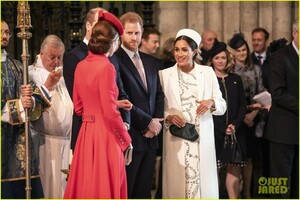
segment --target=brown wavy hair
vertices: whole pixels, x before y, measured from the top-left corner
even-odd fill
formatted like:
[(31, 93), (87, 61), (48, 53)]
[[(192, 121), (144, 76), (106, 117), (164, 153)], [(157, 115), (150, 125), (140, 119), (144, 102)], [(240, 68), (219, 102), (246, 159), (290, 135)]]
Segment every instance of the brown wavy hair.
[(91, 38), (88, 44), (88, 50), (95, 54), (104, 54), (108, 52), (112, 45), (113, 41), (117, 38), (118, 34), (117, 30), (116, 29), (110, 22), (106, 21), (101, 21), (97, 23), (96, 23), (92, 30), (92, 33)]
[[(227, 72), (227, 74), (233, 71), (234, 65), (235, 64), (233, 56), (226, 48), (225, 52), (227, 59), (227, 61), (225, 69), (224, 70), (226, 74)], [(213, 69), (214, 67), (213, 63), (212, 61), (213, 57), (211, 57), (208, 62), (207, 65), (212, 67)]]

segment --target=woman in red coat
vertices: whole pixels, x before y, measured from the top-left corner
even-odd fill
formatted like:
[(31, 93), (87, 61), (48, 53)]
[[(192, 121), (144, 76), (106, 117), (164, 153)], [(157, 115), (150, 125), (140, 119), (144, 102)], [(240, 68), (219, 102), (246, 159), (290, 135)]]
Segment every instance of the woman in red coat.
[(123, 152), (130, 146), (131, 140), (117, 107), (117, 103), (118, 91), (116, 83), (116, 72), (114, 67), (108, 59), (118, 47), (119, 36), (123, 34), (123, 27), (117, 18), (110, 13), (99, 11), (99, 20), (92, 30), (92, 35), (88, 45), (89, 50), (88, 55), (84, 60), (79, 63), (76, 69), (75, 74), (73, 96), (74, 109), (77, 114), (82, 116), (83, 122), (79, 134), (75, 149), (66, 190), (64, 198), (127, 198), (127, 190), (125, 164)]

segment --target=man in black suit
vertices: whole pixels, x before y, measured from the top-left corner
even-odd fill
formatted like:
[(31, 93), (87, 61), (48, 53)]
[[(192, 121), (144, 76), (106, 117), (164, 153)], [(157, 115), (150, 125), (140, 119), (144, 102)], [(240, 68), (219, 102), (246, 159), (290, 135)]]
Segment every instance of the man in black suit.
[(269, 88), (268, 79), (268, 72), (269, 60), (269, 56), (267, 52), (267, 45), (269, 37), (269, 35), (268, 31), (263, 28), (259, 27), (257, 28), (255, 28), (252, 32), (252, 41), (253, 53), (252, 51), (251, 56), (253, 63), (254, 64), (259, 65), (262, 71), (262, 75), (264, 87), (267, 89)]
[[(252, 30), (252, 42), (253, 52), (251, 53), (251, 57), (253, 64), (258, 65), (262, 72), (263, 86), (268, 90), (269, 86), (268, 81), (269, 55), (267, 51), (267, 47), (269, 36), (268, 31), (260, 27), (258, 27)], [(269, 177), (269, 143), (267, 139), (263, 137), (260, 138), (255, 138), (255, 142), (257, 147), (255, 153), (252, 159), (253, 165), (253, 197), (257, 197), (258, 189), (258, 181), (257, 181), (260, 177), (264, 176)], [(267, 116), (269, 110), (265, 109), (259, 112), (260, 117)], [(263, 135), (265, 135), (265, 131), (263, 131)]]
[(269, 115), (266, 137), (270, 140), (270, 176), (275, 177), (288, 178), (288, 194), (278, 194), (273, 196), (277, 198), (299, 198), (299, 51), (298, 20), (296, 20), (293, 25), (293, 29), (292, 33), (293, 37), (293, 41), (288, 45), (273, 53), (270, 60), (269, 79), (270, 92), (272, 97), (272, 104)]
[[(87, 13), (85, 21), (86, 29), (86, 34), (84, 40), (76, 47), (69, 52), (65, 53), (63, 60), (63, 64), (64, 68), (63, 74), (68, 91), (71, 98), (73, 97), (73, 92), (74, 74), (77, 64), (82, 60), (88, 55), (88, 49), (87, 45), (91, 37), (92, 29), (98, 21), (98, 12), (105, 9), (99, 8), (93, 8)], [(113, 57), (109, 57), (111, 63), (115, 66), (117, 74), (117, 83), (119, 90), (118, 107), (124, 109), (120, 109), (123, 121), (125, 126), (129, 129), (130, 119), (130, 114), (129, 110), (131, 109), (132, 105), (128, 100), (127, 101), (128, 97), (123, 89), (123, 84), (120, 78), (119, 71), (119, 67), (118, 62), (115, 56), (111, 56)], [(81, 116), (78, 116), (74, 111), (73, 118), (72, 130), (71, 141), (71, 149), (74, 150), (76, 142), (81, 125), (82, 121)]]
[(129, 132), (131, 136), (133, 145), (133, 155), (131, 164), (126, 167), (128, 188), (128, 198), (151, 198), (151, 189), (155, 164), (156, 150), (158, 147), (158, 142), (157, 135), (160, 131), (162, 127), (161, 123), (163, 115), (163, 97), (164, 99), (158, 75), (158, 70), (161, 64), (156, 58), (137, 50), (141, 41), (143, 22), (140, 16), (133, 12), (128, 12), (121, 16), (120, 20), (124, 27), (124, 32), (122, 36), (122, 44), (120, 49), (115, 53), (118, 59), (120, 67), (120, 73), (124, 84), (124, 88), (133, 106), (131, 110), (131, 128)]

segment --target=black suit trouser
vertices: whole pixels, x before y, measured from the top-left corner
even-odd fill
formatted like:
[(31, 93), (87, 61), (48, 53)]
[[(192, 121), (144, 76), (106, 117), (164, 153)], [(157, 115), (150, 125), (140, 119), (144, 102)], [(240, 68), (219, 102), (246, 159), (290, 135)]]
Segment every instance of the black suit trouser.
[(73, 150), (73, 154), (75, 149), (77, 139), (78, 137), (82, 122), (82, 117), (77, 115), (75, 112), (73, 115), (72, 127), (71, 142), (71, 149)]
[(285, 178), (286, 176), (288, 179), (288, 188), (289, 190), (287, 194), (279, 195), (271, 195), (272, 197), (277, 198), (299, 198), (299, 145), (294, 145), (277, 143), (273, 142), (270, 141), (270, 177), (281, 177)]
[(151, 192), (154, 172), (156, 159), (156, 149), (151, 149), (149, 148), (144, 151), (133, 151), (133, 155), (131, 164), (130, 165), (126, 167), (127, 178), (128, 196), (129, 199), (151, 199)]

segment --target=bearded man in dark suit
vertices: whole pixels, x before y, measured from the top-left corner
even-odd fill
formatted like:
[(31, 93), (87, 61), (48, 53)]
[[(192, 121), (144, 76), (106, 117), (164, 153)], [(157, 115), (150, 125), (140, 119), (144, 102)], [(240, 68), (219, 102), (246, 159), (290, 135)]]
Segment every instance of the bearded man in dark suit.
[(143, 22), (140, 16), (132, 11), (124, 14), (119, 18), (124, 28), (124, 32), (122, 36), (122, 44), (120, 49), (115, 53), (118, 59), (120, 68), (120, 72), (124, 85), (124, 89), (133, 105), (131, 112), (131, 128), (129, 132), (132, 138), (133, 150), (133, 155), (131, 164), (126, 167), (128, 188), (128, 198), (151, 198), (151, 191), (156, 155), (156, 151), (158, 147), (158, 140), (157, 136), (162, 128), (161, 122), (163, 116), (164, 98), (158, 75), (158, 69), (162, 67), (160, 62), (152, 56), (138, 51), (139, 44), (141, 43), (141, 39), (143, 28)]

